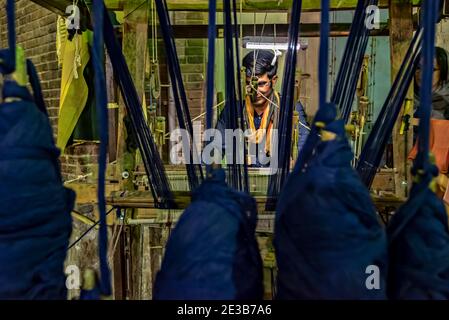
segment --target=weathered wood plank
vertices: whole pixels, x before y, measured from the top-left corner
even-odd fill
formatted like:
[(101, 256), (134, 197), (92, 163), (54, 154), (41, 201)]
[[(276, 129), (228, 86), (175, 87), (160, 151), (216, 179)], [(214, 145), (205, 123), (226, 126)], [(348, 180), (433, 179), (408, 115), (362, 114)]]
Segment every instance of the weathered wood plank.
[[(43, 7), (44, 7), (53, 12), (60, 15), (64, 15), (65, 11), (68, 6), (73, 4), (73, 0), (33, 0), (31, 1)], [(105, 0), (106, 7), (110, 10), (123, 10), (123, 4), (125, 0)]]
[[(123, 44), (122, 49), (140, 101), (144, 101), (145, 64), (146, 60), (148, 36), (148, 26), (149, 2), (140, 0), (129, 0), (124, 3), (123, 40)], [(131, 269), (127, 271), (132, 273), (132, 289), (130, 294), (133, 300), (147, 299), (148, 268), (146, 266), (143, 251), (147, 245), (148, 233), (143, 227), (137, 226), (131, 229), (130, 235)], [(128, 179), (121, 180), (125, 191), (134, 190), (134, 183), (133, 183), (137, 152), (128, 143), (127, 137), (129, 133), (124, 125), (124, 118), (126, 114), (124, 104), (121, 104), (119, 110), (119, 123), (122, 127), (119, 133), (119, 153), (117, 157), (121, 173), (127, 171), (129, 175)], [(134, 215), (137, 210), (127, 210), (126, 217)]]
[[(288, 37), (288, 32), (289, 24), (276, 24), (276, 31), (275, 33), (273, 25), (269, 25), (255, 24), (257, 25), (244, 24), (242, 27), (242, 33), (243, 37), (249, 36), (253, 36), (254, 32), (259, 35), (263, 32), (264, 37), (273, 37), (276, 35), (276, 39)], [(175, 38), (180, 38), (184, 39), (193, 38), (207, 38), (207, 29), (208, 25), (197, 24), (193, 25), (173, 25), (173, 34)], [(320, 25), (317, 23), (302, 23), (300, 26), (300, 38), (315, 37), (319, 37), (320, 33), (319, 29)], [(351, 23), (332, 23), (330, 26), (330, 37), (347, 37), (349, 34)], [(386, 24), (381, 24), (380, 29), (374, 29), (370, 31), (370, 36), (388, 36), (389, 34), (388, 28)], [(223, 33), (224, 27), (221, 25), (217, 25), (217, 38), (224, 34)], [(158, 37), (161, 37), (160, 31), (158, 29)]]
[[(390, 19), (391, 76), (393, 81), (401, 65), (413, 35), (412, 0), (390, 0), (391, 2), (389, 7)], [(395, 171), (394, 177), (395, 183), (395, 195), (403, 197), (407, 196), (408, 188), (411, 183), (409, 175), (409, 166), (407, 162), (407, 154), (412, 145), (412, 129), (407, 132), (401, 132), (401, 128), (403, 120), (403, 116), (407, 114), (411, 115), (413, 108), (404, 108), (397, 120), (393, 132), (393, 160)], [(413, 87), (412, 85), (407, 95), (406, 100), (412, 101), (413, 97)]]
[[(260, 10), (271, 11), (291, 10), (293, 0), (285, 0), (281, 1), (277, 0), (243, 0), (242, 7), (243, 11), (256, 11)], [(169, 10), (189, 11), (190, 10), (199, 10), (203, 11), (208, 9), (208, 0), (167, 0), (167, 3)], [(355, 9), (358, 0), (330, 0), (330, 6), (331, 10), (342, 10)], [(314, 0), (302, 0), (302, 11), (320, 11), (320, 1)], [(388, 0), (379, 0), (379, 7), (387, 7), (388, 3)], [(222, 10), (222, 2), (217, 2), (217, 10)], [(416, 5), (420, 4), (421, 0), (412, 0), (412, 4)], [(240, 8), (240, 2), (237, 1), (238, 8)]]
[[(244, 0), (242, 4), (242, 10), (246, 12), (255, 12), (260, 10), (269, 11), (279, 11), (288, 10), (291, 8), (293, 0), (286, 0), (282, 1), (276, 0)], [(208, 10), (208, 0), (167, 0), (168, 10), (185, 11), (204, 11)], [(73, 3), (71, 0), (31, 0), (34, 2), (45, 7), (50, 10), (59, 14), (63, 14), (67, 6)], [(348, 10), (355, 9), (357, 0), (332, 0), (330, 4), (331, 10)], [(320, 2), (316, 0), (303, 0), (302, 11), (320, 11)], [(121, 0), (106, 0), (105, 3), (109, 10), (123, 10), (124, 7), (127, 1)], [(388, 0), (379, 0), (379, 6), (384, 8), (388, 6)], [(419, 5), (422, 0), (411, 0), (413, 5)], [(217, 10), (222, 10), (222, 2), (217, 2)], [(240, 8), (240, 2), (236, 1), (239, 8)]]

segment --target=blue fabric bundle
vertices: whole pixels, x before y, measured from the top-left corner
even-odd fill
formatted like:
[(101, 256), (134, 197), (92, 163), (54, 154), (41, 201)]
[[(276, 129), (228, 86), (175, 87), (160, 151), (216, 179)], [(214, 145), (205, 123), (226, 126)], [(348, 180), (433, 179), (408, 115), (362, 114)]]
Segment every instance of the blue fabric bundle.
[[(335, 104), (327, 102), (328, 50), (329, 20), (329, 0), (321, 0), (321, 8), (319, 81), (320, 103), (310, 135), (293, 171), (289, 176), (277, 203), (274, 243), (278, 267), (277, 288), (277, 299), (384, 299), (386, 290), (384, 272), (386, 271), (387, 257), (386, 235), (378, 220), (368, 192), (351, 166), (353, 155), (347, 139), (344, 126), (345, 120), (336, 120), (336, 109)], [(377, 279), (372, 288), (369, 282), (367, 270), (378, 270)]]
[(214, 170), (211, 177), (205, 180), (193, 195), (192, 203), (183, 213), (168, 241), (164, 258), (155, 283), (154, 298), (159, 300), (234, 299), (261, 299), (263, 295), (262, 272), (262, 262), (255, 237), (255, 232), (257, 216), (255, 201), (249, 195), (233, 190), (226, 185), (224, 170)]
[[(326, 130), (337, 134), (334, 140), (319, 143), (314, 156), (303, 171), (296, 171), (290, 175), (278, 202), (274, 242), (279, 271), (278, 276), (278, 299), (381, 299), (385, 297), (385, 279), (383, 275), (386, 268), (386, 239), (384, 231), (378, 221), (368, 192), (351, 166), (352, 153), (345, 135), (343, 119), (327, 125)], [(369, 275), (365, 273), (369, 265), (376, 265), (380, 271), (380, 289), (368, 290), (365, 282)]]
[[(182, 215), (167, 244), (166, 250), (161, 269), (156, 278), (154, 294), (154, 299), (184, 300), (211, 299), (229, 300), (234, 299), (259, 299), (263, 298), (262, 271), (262, 263), (255, 235), (255, 231), (257, 220), (257, 208), (254, 199), (247, 194), (229, 188), (225, 181), (225, 172), (220, 169), (214, 169), (208, 164), (207, 169), (207, 178), (193, 193), (192, 202)], [(216, 0), (209, 0), (208, 55), (207, 89), (206, 112), (206, 128), (212, 128), (214, 80), (216, 16)], [(229, 25), (230, 9), (227, 5), (227, 17)], [(228, 46), (231, 40), (228, 33)]]
[(418, 154), (414, 163), (412, 172), (415, 177), (415, 182), (412, 188), (410, 198), (398, 211), (393, 217), (388, 228), (390, 264), (388, 284), (388, 294), (391, 299), (432, 299), (445, 300), (449, 299), (449, 238), (448, 219), (444, 204), (430, 188), (431, 180), (438, 175), (438, 169), (429, 161), (429, 143), (433, 65), (435, 53), (435, 23), (440, 1), (432, 1), (428, 0), (423, 2), (423, 31), (424, 35), (422, 52), (423, 58), (423, 74), (420, 94), (422, 102), (418, 111), (420, 115)]
[(104, 63), (103, 59), (104, 47), (104, 38), (103, 33), (105, 8), (103, 0), (98, 0), (93, 3), (92, 11), (93, 11), (92, 21), (94, 26), (93, 57), (93, 61), (95, 73), (94, 85), (95, 93), (95, 100), (100, 130), (100, 148), (98, 166), (98, 187), (97, 191), (99, 214), (99, 232), (98, 247), (99, 265), (100, 273), (93, 289), (89, 290), (82, 290), (80, 299), (87, 300), (99, 300), (103, 296), (110, 296), (112, 293), (111, 279), (107, 254), (108, 240), (106, 220), (105, 177), (107, 164), (108, 126), (107, 92), (104, 71)]
[(22, 99), (0, 105), (0, 201), (1, 205), (0, 210), (0, 299), (66, 299), (65, 279), (63, 268), (69, 237), (71, 233), (71, 218), (70, 213), (73, 207), (75, 196), (74, 192), (63, 187), (58, 162), (59, 150), (55, 147), (52, 130), (47, 116), (39, 110), (27, 89), (12, 82), (6, 82), (3, 89), (3, 98), (17, 98)]
[[(0, 272), (0, 299), (66, 299), (65, 277), (63, 267), (71, 230), (71, 217), (70, 213), (73, 208), (75, 196), (74, 192), (63, 187), (58, 160), (59, 152), (54, 143), (53, 134), (43, 101), (37, 74), (31, 61), (27, 61), (27, 69), (34, 94), (34, 98), (25, 87), (21, 87), (15, 81), (8, 81), (4, 83), (2, 95), (4, 100), (0, 105)], [(0, 72), (4, 74), (12, 73), (15, 69), (15, 45), (14, 0), (7, 0), (7, 7), (9, 49), (0, 51)]]
[(388, 294), (390, 299), (438, 299), (445, 300), (449, 299), (449, 239), (448, 220), (444, 205), (441, 200), (428, 187), (429, 179), (413, 186), (409, 200), (393, 217), (388, 228), (390, 265), (388, 283)]

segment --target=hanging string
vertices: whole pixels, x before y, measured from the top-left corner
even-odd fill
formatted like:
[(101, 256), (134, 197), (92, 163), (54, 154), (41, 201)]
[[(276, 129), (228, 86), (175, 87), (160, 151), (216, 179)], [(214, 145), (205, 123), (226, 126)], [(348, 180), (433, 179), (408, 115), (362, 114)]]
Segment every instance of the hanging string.
[[(263, 23), (261, 33), (259, 37), (259, 45), (262, 43), (265, 26), (266, 25), (267, 11), (265, 14)], [(254, 49), (253, 54), (256, 56), (254, 57), (253, 70), (252, 75), (255, 76), (255, 71), (256, 63), (259, 51), (259, 50)], [(254, 30), (256, 30), (256, 25), (254, 25)]]
[(102, 0), (96, 0), (93, 4), (93, 23), (94, 37), (92, 53), (93, 53), (93, 63), (95, 70), (94, 87), (95, 85), (95, 99), (99, 122), (100, 142), (99, 158), (98, 163), (99, 167), (98, 172), (98, 202), (100, 223), (99, 228), (99, 249), (100, 271), (100, 287), (101, 293), (105, 296), (110, 296), (112, 292), (109, 266), (108, 265), (108, 240), (106, 220), (105, 176), (107, 163), (108, 131), (108, 115), (106, 91), (106, 84), (104, 72), (104, 62), (103, 55), (104, 51), (103, 24), (105, 8)]
[(329, 34), (329, 0), (321, 0), (321, 12), (320, 35), (319, 64), (318, 66), (319, 90), (319, 102), (320, 108), (326, 105), (327, 100), (328, 78), (328, 74), (329, 60), (328, 56), (329, 40), (328, 42)]
[(336, 80), (331, 100), (334, 103), (339, 107), (341, 118), (347, 122), (349, 118), (357, 85), (358, 79), (363, 62), (364, 53), (365, 53), (369, 37), (369, 31), (366, 24), (368, 12), (367, 11), (368, 6), (377, 5), (378, 0), (359, 0), (355, 11), (353, 20), (340, 67)]
[(424, 174), (431, 174), (429, 171), (431, 164), (429, 160), (430, 123), (432, 107), (432, 91), (435, 49), (435, 21), (439, 6), (438, 0), (434, 1), (426, 0), (428, 1), (424, 1), (423, 20), (423, 40), (422, 55), (423, 59), (422, 74), (420, 93), (420, 98), (421, 102), (419, 110), (418, 110), (420, 121), (418, 132), (418, 153), (413, 168), (413, 173), (416, 175), (420, 171)]
[(146, 172), (150, 182), (149, 184), (156, 207), (163, 208), (175, 208), (174, 200), (162, 161), (152, 135), (146, 122), (143, 114), (141, 101), (132, 80), (127, 64), (120, 46), (115, 36), (114, 28), (107, 12), (104, 16), (104, 38), (107, 49), (110, 56), (116, 79), (119, 85), (128, 114), (131, 120), (132, 128), (136, 137)]
[[(215, 57), (215, 49), (216, 27), (216, 0), (209, 0), (208, 40), (208, 53), (207, 76), (207, 84), (206, 107), (206, 130), (211, 129), (213, 125), (213, 120), (214, 88), (214, 79)], [(206, 168), (208, 176), (212, 174), (212, 168), (209, 163)]]
[(278, 147), (276, 156), (278, 160), (278, 170), (274, 174), (270, 176), (268, 186), (268, 200), (266, 206), (266, 210), (273, 210), (276, 204), (276, 200), (286, 180), (290, 167), (292, 128), (292, 123), (294, 107), (294, 88), (297, 57), (297, 51), (302, 1), (294, 1), (292, 5), (292, 11), (288, 34), (288, 47), (285, 60), (285, 66), (281, 94), (281, 100), (280, 105), (284, 108), (280, 111), (278, 130)]
[[(362, 65), (364, 53), (366, 49), (368, 35), (368, 31), (365, 23), (366, 15), (366, 6), (376, 3), (377, 0), (359, 0), (357, 4), (355, 15), (351, 27), (350, 33), (348, 38), (332, 95), (330, 99), (331, 103), (325, 103), (325, 97), (327, 93), (324, 90), (323, 84), (320, 84), (320, 91), (323, 95), (320, 94), (320, 105), (315, 117), (311, 132), (299, 156), (295, 165), (295, 171), (302, 170), (313, 153), (316, 145), (319, 140), (319, 129), (316, 124), (322, 127), (336, 118), (336, 105), (340, 105), (341, 116), (346, 122), (349, 117), (355, 92), (358, 77)], [(322, 25), (319, 31), (329, 35), (329, 30)], [(325, 48), (329, 48), (327, 43), (321, 43)], [(328, 20), (328, 13), (323, 18)], [(321, 71), (323, 62), (320, 62)], [(321, 56), (324, 58), (324, 51)], [(321, 74), (322, 79), (325, 74)]]
[[(237, 78), (237, 90), (238, 94), (237, 105), (237, 111), (239, 122), (239, 126), (243, 131), (244, 125), (244, 117), (243, 113), (244, 107), (244, 98), (241, 85), (242, 81), (241, 76), (241, 72), (239, 48), (243, 47), (239, 43), (240, 36), (237, 28), (238, 24), (237, 15), (237, 9), (236, 0), (233, 0), (233, 4), (234, 30), (235, 31), (234, 36), (235, 43)], [(247, 147), (245, 142), (243, 140), (243, 168), (239, 167), (239, 169), (243, 171), (241, 174), (242, 176), (243, 189), (247, 194), (249, 191), (249, 187), (248, 170)]]
[(408, 89), (413, 78), (414, 73), (420, 57), (423, 32), (421, 26), (415, 34), (406, 53), (402, 64), (394, 80), (393, 84), (376, 120), (359, 157), (356, 168), (364, 184), (369, 188), (373, 181), (376, 173), (380, 164), (385, 146), (390, 136), (397, 118), (399, 114)]
[(189, 181), (190, 190), (195, 190), (203, 179), (203, 175), (201, 166), (198, 162), (198, 158), (197, 149), (195, 144), (193, 128), (182, 77), (175, 42), (173, 38), (173, 33), (170, 20), (168, 13), (168, 9), (166, 1), (156, 1), (156, 9), (158, 14), (161, 30), (165, 45), (168, 61), (168, 68), (170, 75), (175, 106), (177, 112), (178, 122), (181, 129), (186, 130), (189, 136), (189, 144), (185, 146), (184, 150), (188, 149), (190, 161), (186, 161), (186, 168)]

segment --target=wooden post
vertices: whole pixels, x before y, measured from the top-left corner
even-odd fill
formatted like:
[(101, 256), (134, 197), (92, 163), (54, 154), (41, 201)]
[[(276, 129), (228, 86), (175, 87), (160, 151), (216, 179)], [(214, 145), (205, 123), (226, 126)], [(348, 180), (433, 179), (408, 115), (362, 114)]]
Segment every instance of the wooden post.
[[(147, 50), (148, 32), (148, 24), (149, 2), (143, 2), (139, 0), (124, 1), (123, 44), (122, 49), (139, 97), (143, 103), (144, 98), (145, 66)], [(134, 190), (134, 172), (136, 164), (136, 150), (131, 148), (127, 143), (128, 132), (124, 122), (126, 118), (126, 110), (122, 100), (119, 107), (119, 122), (117, 156), (120, 176), (124, 172), (128, 172), (129, 177), (121, 180), (121, 190), (128, 191)], [(127, 242), (127, 248), (131, 251), (127, 253), (129, 262), (126, 272), (128, 273), (129, 297), (132, 299), (141, 299), (145, 297), (141, 289), (142, 257), (140, 252), (142, 244), (142, 239), (139, 225), (135, 228), (132, 228), (128, 234), (131, 238)], [(133, 210), (127, 210), (126, 216), (133, 215)]]
[[(399, 69), (408, 48), (413, 35), (412, 5), (411, 0), (390, 0), (389, 11), (390, 48), (391, 64), (391, 78), (394, 79)], [(394, 126), (392, 135), (393, 141), (393, 156), (394, 170), (395, 194), (400, 197), (407, 197), (408, 190), (411, 186), (410, 168), (408, 164), (407, 155), (412, 146), (412, 136), (413, 132), (412, 127), (407, 131), (401, 133), (401, 127), (404, 115), (408, 114), (412, 115), (413, 111), (413, 107), (404, 109), (404, 106)], [(413, 86), (411, 86), (407, 94), (406, 100), (412, 101), (413, 97)]]
[(117, 135), (118, 109), (112, 106), (118, 106), (117, 91), (117, 86), (114, 80), (113, 70), (112, 63), (110, 59), (109, 54), (106, 53), (105, 65), (106, 83), (107, 88), (108, 108), (109, 135), (108, 154), (109, 163), (115, 161), (117, 156)]

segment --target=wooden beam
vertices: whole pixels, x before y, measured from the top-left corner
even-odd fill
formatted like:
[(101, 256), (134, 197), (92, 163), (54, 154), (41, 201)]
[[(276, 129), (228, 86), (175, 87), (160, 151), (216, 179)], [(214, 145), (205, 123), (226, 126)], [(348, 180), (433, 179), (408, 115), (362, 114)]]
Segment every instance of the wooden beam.
[[(128, 0), (124, 4), (123, 39), (122, 49), (140, 101), (143, 102), (144, 97), (145, 67), (146, 60), (148, 36), (149, 3), (141, 0)], [(146, 285), (149, 277), (148, 270), (145, 266), (146, 259), (141, 256), (142, 248), (144, 241), (148, 236), (144, 229), (138, 227), (131, 229), (130, 237), (131, 241), (130, 248), (131, 261), (130, 259), (131, 269), (127, 272), (131, 272), (132, 286), (131, 295), (132, 299), (149, 299), (149, 293), (146, 289)], [(121, 135), (119, 139), (119, 156), (117, 157), (121, 172), (128, 171), (129, 177), (123, 181), (123, 190), (128, 191), (134, 190), (134, 172), (136, 165), (136, 151), (129, 143), (127, 137), (130, 133), (127, 129), (123, 120), (126, 116), (125, 104), (121, 104), (119, 111), (119, 123), (122, 127), (119, 133)], [(127, 210), (126, 217), (134, 216), (136, 210)]]
[[(68, 6), (73, 4), (73, 0), (33, 0), (31, 1), (41, 6), (46, 8), (51, 11), (59, 15), (65, 15), (65, 11)], [(105, 0), (106, 7), (110, 10), (116, 11), (120, 10), (119, 11), (123, 10), (125, 0)]]
[[(390, 44), (391, 66), (391, 76), (392, 82), (395, 77), (401, 65), (413, 35), (413, 27), (412, 4), (412, 0), (390, 0), (389, 12), (390, 20)], [(410, 170), (407, 158), (407, 154), (412, 145), (412, 135), (413, 131), (411, 129), (405, 132), (401, 132), (401, 128), (404, 115), (413, 113), (413, 107), (408, 110), (402, 110), (400, 115), (397, 120), (392, 134), (393, 140), (393, 158), (394, 170), (395, 194), (400, 197), (406, 197), (409, 189), (411, 186)], [(411, 86), (407, 95), (406, 100), (413, 101), (413, 86)]]
[[(291, 9), (293, 0), (285, 0), (281, 1), (277, 0), (244, 0), (242, 6), (243, 11), (255, 12), (260, 10), (269, 11), (283, 11)], [(208, 10), (208, 0), (167, 0), (167, 3), (169, 10), (184, 11), (204, 11)], [(357, 4), (357, 0), (330, 0), (330, 10), (354, 10)], [(302, 11), (320, 11), (320, 1), (314, 0), (302, 0)], [(386, 8), (388, 5), (388, 0), (379, 0), (379, 7)], [(419, 5), (422, 0), (411, 0), (414, 5)], [(217, 2), (217, 10), (222, 10), (222, 2)], [(237, 1), (238, 8), (240, 8), (240, 2)]]
[(65, 11), (68, 5), (73, 4), (71, 1), (65, 0), (31, 0), (35, 3), (59, 15), (65, 15)]
[[(179, 39), (200, 38), (207, 39), (208, 26), (206, 25), (194, 24), (196, 25), (172, 25), (174, 38)], [(275, 34), (273, 25), (265, 25), (265, 29), (262, 24), (252, 25), (247, 24), (242, 26), (243, 32), (243, 37), (249, 36), (253, 36), (254, 32), (254, 27), (256, 27), (256, 34), (260, 35), (263, 27), (264, 29), (263, 33), (265, 37), (274, 37)], [(305, 23), (300, 26), (300, 38), (313, 37), (319, 37), (320, 33), (319, 29), (320, 25), (317, 23)], [(330, 37), (348, 37), (351, 23), (335, 23), (330, 25)], [(276, 24), (276, 38), (287, 38), (289, 25), (287, 24)], [(387, 24), (381, 24), (380, 29), (371, 31), (370, 36), (388, 36), (389, 32)], [(217, 35), (218, 37), (222, 36), (224, 28), (223, 25), (217, 25)], [(158, 32), (158, 37), (162, 37), (159, 30)]]
[[(286, 0), (282, 1), (276, 0), (245, 0), (242, 4), (243, 11), (248, 12), (269, 11), (273, 12), (289, 10), (291, 8), (293, 0)], [(178, 11), (208, 11), (208, 0), (167, 0), (167, 3), (169, 10)], [(64, 14), (65, 9), (68, 5), (72, 4), (72, 0), (31, 0), (34, 2), (60, 15)], [(353, 10), (356, 8), (357, 0), (331, 0), (330, 6), (331, 10)], [(105, 0), (105, 4), (109, 10), (122, 11), (127, 0)], [(320, 11), (320, 2), (316, 0), (303, 0), (302, 9), (304, 11)], [(389, 0), (379, 0), (379, 7), (386, 8)], [(410, 0), (414, 6), (420, 5), (421, 0)], [(222, 10), (222, 2), (217, 2), (217, 10)], [(237, 1), (239, 7), (239, 1)]]

